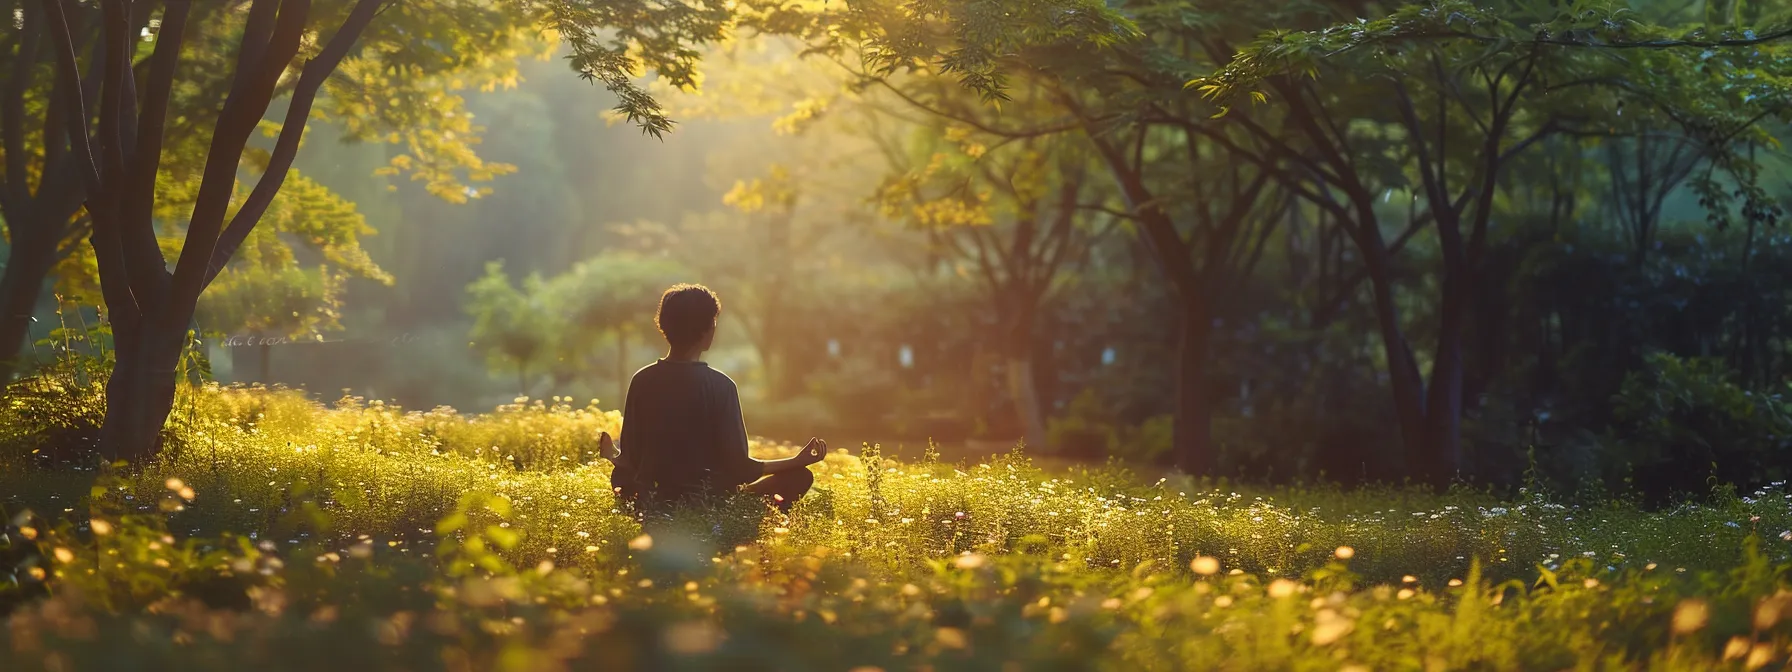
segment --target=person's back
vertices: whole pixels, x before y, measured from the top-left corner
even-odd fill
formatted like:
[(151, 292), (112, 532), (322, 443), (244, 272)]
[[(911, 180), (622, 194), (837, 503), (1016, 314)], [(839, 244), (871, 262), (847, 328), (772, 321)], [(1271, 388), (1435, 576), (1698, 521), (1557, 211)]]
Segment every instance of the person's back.
[(720, 492), (760, 478), (762, 468), (747, 456), (747, 440), (738, 405), (738, 392), (731, 378), (702, 362), (663, 359), (638, 371), (630, 381), (624, 412), (623, 444), (630, 448), (628, 453), (639, 487), (652, 490), (660, 498), (672, 500), (703, 492)]
[[(621, 499), (632, 502), (644, 496), (653, 502), (670, 502), (706, 494), (721, 494), (742, 490), (763, 495), (784, 511), (814, 483), (806, 466), (822, 460), (827, 444), (814, 438), (796, 457), (764, 462), (751, 458), (737, 388), (730, 378), (697, 358), (712, 345), (721, 302), (712, 291), (698, 285), (677, 285), (663, 294), (655, 322), (669, 343), (668, 356), (636, 372), (630, 383), (623, 411), (623, 427), (619, 454), (615, 456), (612, 485)], [(600, 439), (607, 457), (612, 450), (607, 433)]]

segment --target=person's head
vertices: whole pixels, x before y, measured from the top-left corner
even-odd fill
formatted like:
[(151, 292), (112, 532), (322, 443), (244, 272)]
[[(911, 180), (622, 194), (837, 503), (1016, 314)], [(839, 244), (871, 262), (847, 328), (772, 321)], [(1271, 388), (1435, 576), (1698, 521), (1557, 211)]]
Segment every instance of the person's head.
[(674, 352), (702, 353), (711, 347), (720, 310), (720, 298), (711, 290), (698, 284), (677, 284), (665, 291), (661, 298), (655, 320), (656, 325)]

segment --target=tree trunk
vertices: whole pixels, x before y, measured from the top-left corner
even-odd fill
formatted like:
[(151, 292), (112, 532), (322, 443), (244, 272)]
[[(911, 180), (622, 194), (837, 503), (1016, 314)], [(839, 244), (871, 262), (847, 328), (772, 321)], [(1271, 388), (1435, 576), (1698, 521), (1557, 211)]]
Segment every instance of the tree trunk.
[(272, 380), (271, 373), (271, 361), (272, 347), (265, 336), (258, 346), (259, 362), (259, 376), (258, 381), (267, 384), (271, 384)]
[(1173, 448), (1178, 467), (1188, 475), (1203, 475), (1211, 473), (1217, 461), (1211, 440), (1211, 407), (1207, 376), (1212, 322), (1204, 305), (1185, 305), (1183, 317), (1181, 321), (1177, 357), (1177, 381), (1175, 411), (1173, 418)]
[(1400, 325), (1392, 287), (1392, 278), (1386, 263), (1385, 250), (1359, 245), (1368, 267), (1378, 327), (1382, 337), (1395, 410), (1408, 470), (1422, 469), (1430, 462), (1426, 445), (1426, 404), (1424, 382), (1409, 344)]
[(1040, 449), (1046, 445), (1046, 430), (1038, 396), (1030, 347), (1026, 347), (1017, 352), (1010, 350), (1006, 364), (1007, 385), (1016, 410), (1017, 418), (1023, 430), (1025, 445), (1030, 449)]
[(1463, 374), (1463, 322), (1465, 317), (1467, 297), (1461, 286), (1459, 271), (1447, 271), (1443, 286), (1438, 340), (1426, 404), (1423, 444), (1427, 459), (1422, 465), (1426, 480), (1440, 488), (1446, 487), (1461, 471), (1460, 419), (1462, 408)]
[[(0, 383), (10, 380), (20, 367), (23, 349), (30, 344), (30, 327), (45, 282), (55, 262), (56, 239), (40, 235), (27, 236), (14, 234), (14, 243), (10, 248), (4, 273), (0, 275)], [(21, 223), (13, 227), (13, 231), (20, 232), (29, 224)]]
[(132, 338), (115, 342), (116, 364), (106, 387), (107, 407), (99, 441), (107, 459), (136, 462), (158, 453), (161, 445), (161, 433), (173, 406), (177, 382), (176, 370), (185, 340), (185, 329), (158, 325), (144, 325)]

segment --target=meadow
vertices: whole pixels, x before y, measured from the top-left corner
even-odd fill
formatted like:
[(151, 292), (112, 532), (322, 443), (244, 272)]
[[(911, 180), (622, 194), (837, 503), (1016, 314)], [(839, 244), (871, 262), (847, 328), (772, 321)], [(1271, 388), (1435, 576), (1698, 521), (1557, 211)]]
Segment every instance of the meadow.
[[(1783, 485), (1653, 512), (1615, 501), (1570, 500), (1532, 489), (1506, 499), (1465, 487), (1439, 494), (1416, 488), (1238, 487), (1219, 482), (1140, 478), (1122, 466), (1040, 470), (1021, 451), (978, 463), (944, 464), (933, 451), (911, 464), (882, 458), (876, 446), (836, 450), (815, 468), (819, 487), (783, 517), (752, 501), (716, 501), (644, 524), (616, 508), (595, 436), (619, 428), (620, 414), (564, 399), (521, 400), (482, 414), (409, 411), (351, 396), (323, 406), (294, 391), (209, 385), (184, 389), (159, 460), (133, 469), (97, 468), (85, 452), (104, 408), (94, 384), (68, 371), (16, 385), (7, 398), (0, 461), (0, 502), (11, 520), (0, 543), (0, 654), (7, 670), (218, 669), (1066, 670), (1779, 669), (1791, 654), (1792, 491)], [(760, 458), (789, 453), (791, 446), (757, 443)]]

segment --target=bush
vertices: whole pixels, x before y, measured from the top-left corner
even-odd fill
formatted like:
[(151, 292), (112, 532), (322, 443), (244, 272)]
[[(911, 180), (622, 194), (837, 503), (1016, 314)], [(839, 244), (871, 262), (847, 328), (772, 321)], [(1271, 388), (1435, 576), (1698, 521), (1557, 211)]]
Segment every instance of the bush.
[(1792, 433), (1792, 409), (1780, 395), (1744, 389), (1719, 362), (1703, 359), (1684, 359), (1657, 352), (1646, 357), (1644, 369), (1627, 375), (1613, 401), (1614, 441), (1603, 442), (1605, 467), (1620, 474), (1629, 474), (1644, 500), (1656, 504), (1678, 495), (1709, 493), (1713, 481), (1745, 487), (1784, 479), (1792, 468), (1787, 449)]
[(1047, 430), (1050, 452), (1075, 459), (1098, 460), (1110, 457), (1133, 463), (1158, 463), (1167, 458), (1173, 447), (1173, 415), (1152, 416), (1137, 426), (1127, 426), (1116, 422), (1114, 411), (1090, 388), (1082, 391), (1067, 405), (1061, 415), (1048, 419)]

